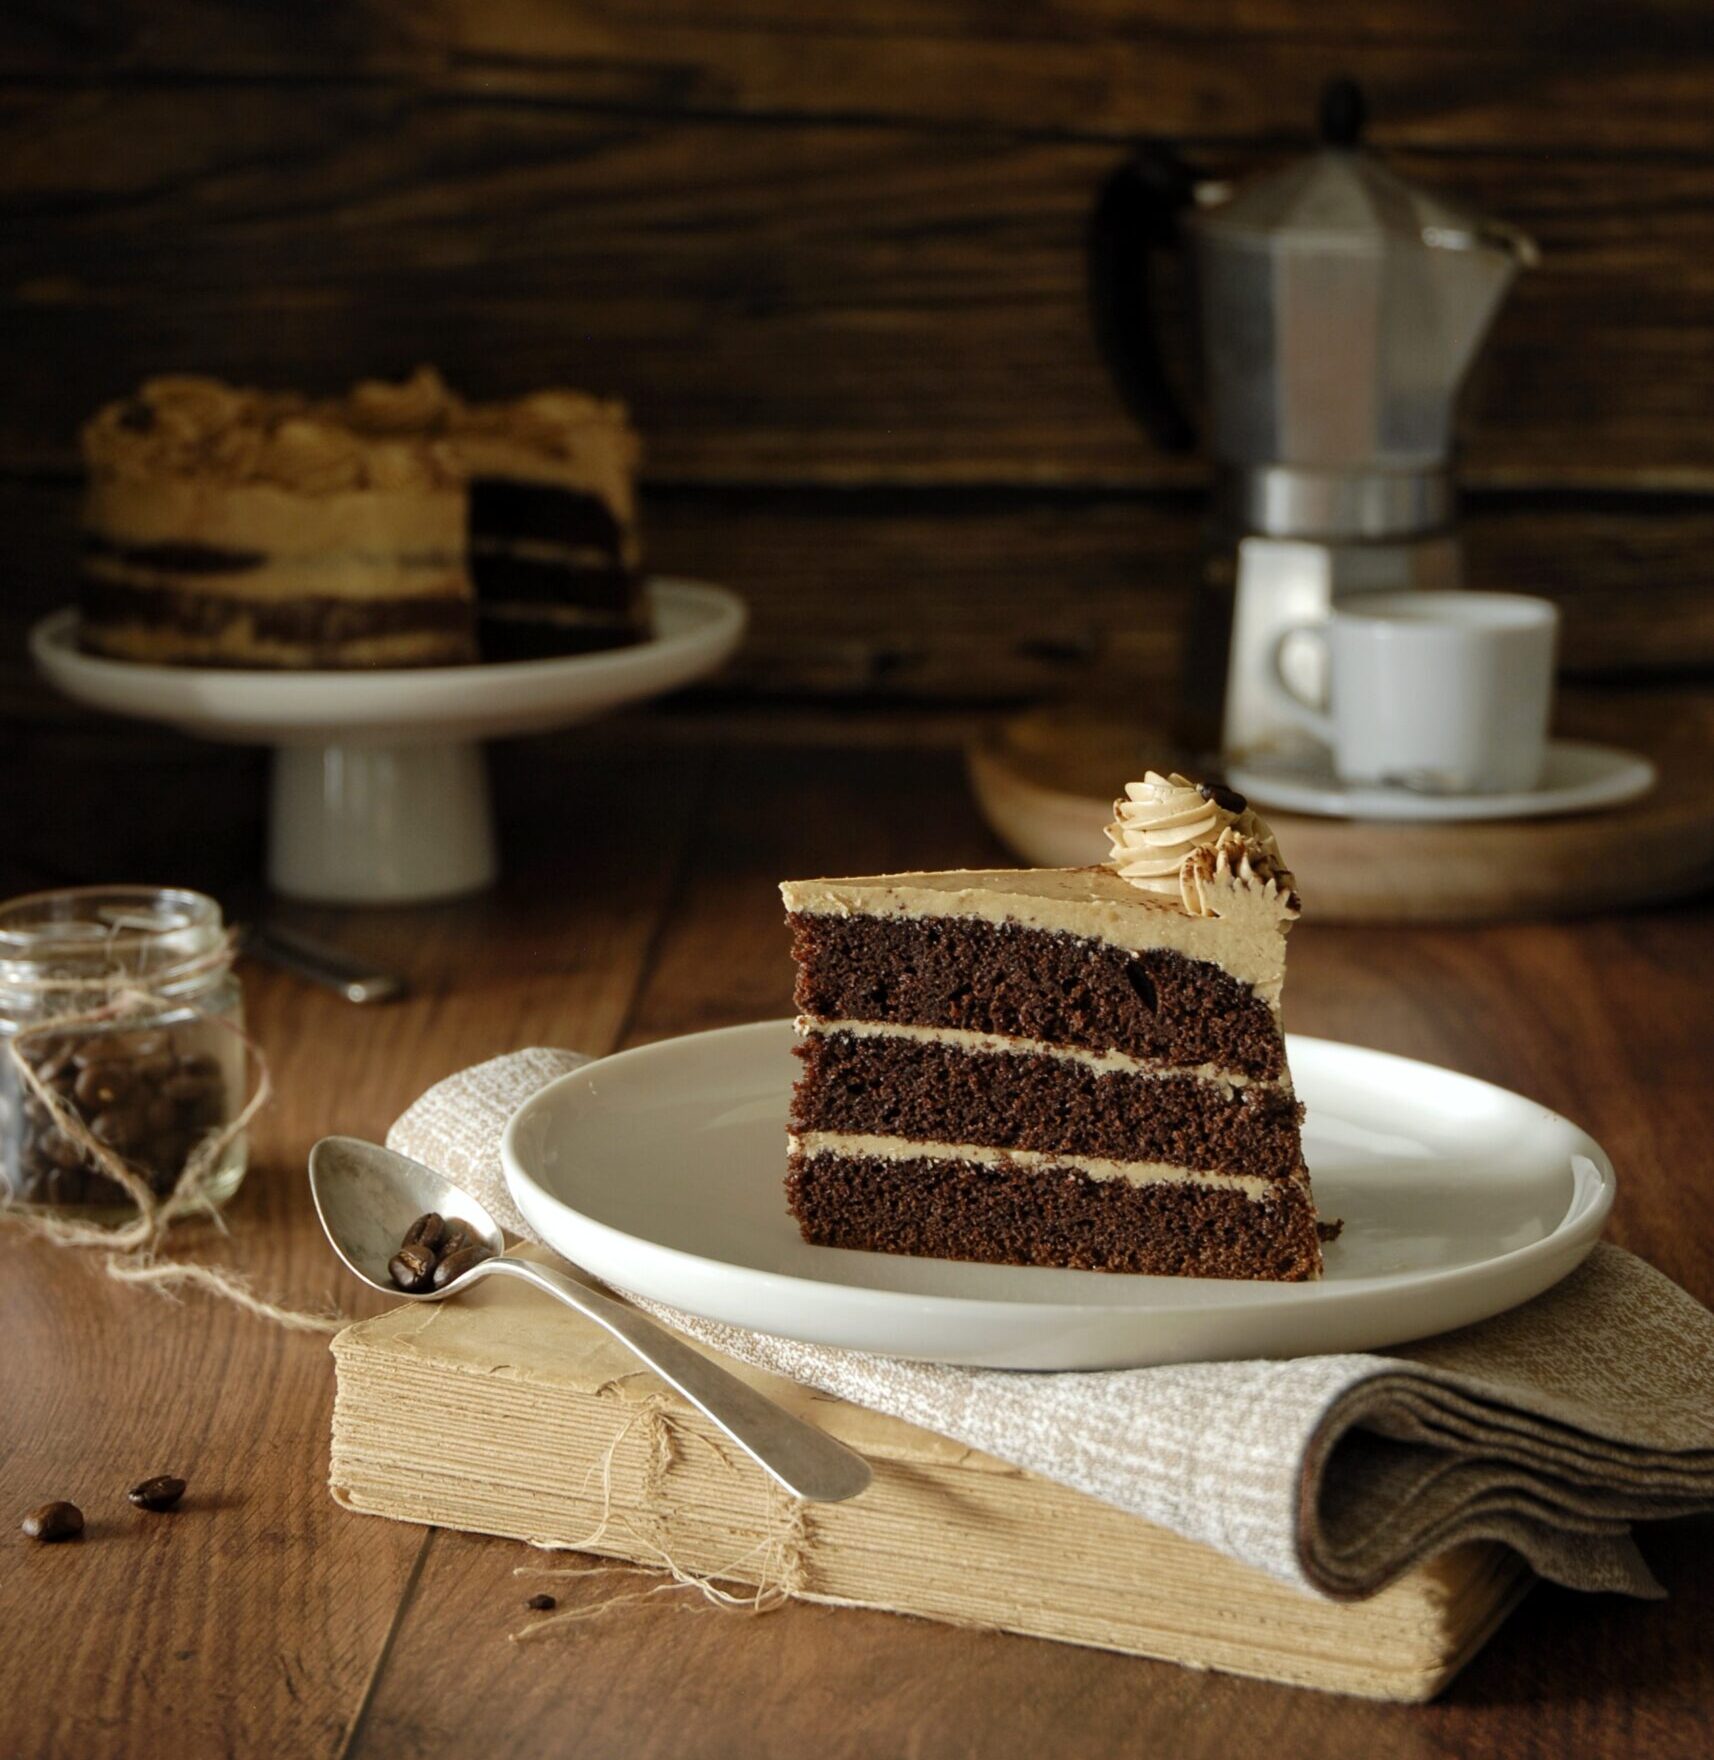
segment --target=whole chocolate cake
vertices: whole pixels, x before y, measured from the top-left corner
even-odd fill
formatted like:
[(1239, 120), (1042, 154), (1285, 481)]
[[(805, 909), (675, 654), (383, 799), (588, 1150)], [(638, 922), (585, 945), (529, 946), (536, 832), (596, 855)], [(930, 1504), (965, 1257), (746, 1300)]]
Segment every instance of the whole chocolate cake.
[(647, 637), (634, 500), (637, 445), (622, 407), (571, 391), (544, 391), (505, 403), (467, 404), (426, 367), (404, 383), (364, 382), (338, 400), (245, 390), (204, 378), (159, 378), (99, 412), (83, 431), (89, 486), (84, 519), (81, 644), (95, 654), (141, 662), (262, 668), (398, 667), (544, 657), (624, 646)]
[(941, 872), (790, 882), (781, 887), (794, 937), (802, 1069), (790, 1116), (788, 1200), (807, 1240), (817, 1244), (991, 1262), (1250, 1279), (1304, 1280), (1321, 1274), (1320, 1240), (1280, 1018), (1286, 935), (1300, 905), (1271, 833), (1238, 795), (1151, 772), (1116, 805), (1111, 862), (1087, 869)]

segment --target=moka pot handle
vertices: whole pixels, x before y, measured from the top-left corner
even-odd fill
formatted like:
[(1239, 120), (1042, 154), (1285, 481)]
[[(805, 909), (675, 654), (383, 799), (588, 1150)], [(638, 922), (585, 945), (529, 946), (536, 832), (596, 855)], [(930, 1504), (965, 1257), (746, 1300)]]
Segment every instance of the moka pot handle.
[(1156, 251), (1178, 246), (1180, 212), (1193, 201), (1196, 178), (1166, 146), (1148, 142), (1106, 176), (1091, 214), (1087, 237), (1087, 286), (1091, 321), (1098, 348), (1127, 409), (1163, 451), (1178, 453), (1194, 448), (1195, 428), (1166, 375), (1150, 302), (1151, 264)]

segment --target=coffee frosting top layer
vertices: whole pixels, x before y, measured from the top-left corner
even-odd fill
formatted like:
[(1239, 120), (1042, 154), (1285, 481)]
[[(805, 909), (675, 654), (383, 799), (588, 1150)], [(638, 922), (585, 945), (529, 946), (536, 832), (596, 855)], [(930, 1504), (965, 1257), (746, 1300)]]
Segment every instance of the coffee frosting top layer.
[(1161, 948), (1219, 966), (1277, 1009), (1283, 978), (1287, 919), (1281, 912), (1278, 895), (1261, 887), (1226, 883), (1219, 915), (1190, 915), (1176, 899), (1141, 891), (1106, 866), (1070, 869), (964, 870), (789, 881), (780, 888), (788, 912), (812, 915), (857, 915), (910, 918), (965, 917), (1102, 941), (1135, 952)]
[(133, 396), (105, 406), (84, 427), (84, 458), (95, 480), (142, 482), (189, 478), (233, 486), (274, 485), (311, 497), (354, 491), (461, 486), (474, 475), (507, 471), (518, 475), (557, 474), (556, 466), (582, 471), (629, 515), (629, 481), (638, 463), (638, 446), (623, 405), (570, 390), (543, 390), (505, 403), (469, 404), (450, 389), (432, 367), (422, 367), (404, 382), (365, 381), (341, 397), (313, 400), (299, 394), (233, 387), (213, 378), (182, 376), (152, 378)]

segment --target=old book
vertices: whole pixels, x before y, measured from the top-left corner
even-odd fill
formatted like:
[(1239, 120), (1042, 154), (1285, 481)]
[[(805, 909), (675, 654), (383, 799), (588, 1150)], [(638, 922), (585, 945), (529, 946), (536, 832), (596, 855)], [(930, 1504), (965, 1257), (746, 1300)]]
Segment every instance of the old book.
[(1376, 1698), (1419, 1701), (1433, 1696), (1481, 1646), (1525, 1592), (1529, 1574), (1508, 1550), (1486, 1544), (1462, 1546), (1359, 1604), (1323, 1602), (1111, 1506), (933, 1434), (737, 1365), (734, 1370), (865, 1454), (876, 1478), (863, 1495), (842, 1505), (800, 1505), (600, 1329), (527, 1290), (493, 1280), (454, 1304), (406, 1306), (347, 1328), (332, 1343), (338, 1371), (330, 1472), (334, 1498), (353, 1511), (579, 1549), (737, 1584), (765, 1585), (808, 1600), (890, 1610)]

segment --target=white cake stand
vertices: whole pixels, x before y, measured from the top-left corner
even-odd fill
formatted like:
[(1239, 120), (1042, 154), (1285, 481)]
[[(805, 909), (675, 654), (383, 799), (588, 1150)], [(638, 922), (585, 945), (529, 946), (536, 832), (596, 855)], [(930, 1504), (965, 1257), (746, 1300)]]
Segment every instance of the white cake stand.
[(148, 665), (93, 657), (78, 651), (76, 610), (55, 612), (32, 629), (29, 648), (40, 671), (67, 696), (94, 709), (169, 724), (202, 738), (275, 747), (267, 864), (272, 887), (288, 896), (325, 903), (372, 904), (424, 901), (470, 893), (493, 882), (498, 866), (481, 740), (558, 729), (661, 694), (715, 670), (738, 645), (747, 619), (743, 602), (725, 588), (658, 578), (648, 583), (656, 636), (638, 646), (590, 655), (508, 663), (354, 672), (283, 672)]

